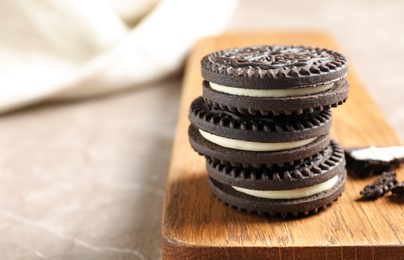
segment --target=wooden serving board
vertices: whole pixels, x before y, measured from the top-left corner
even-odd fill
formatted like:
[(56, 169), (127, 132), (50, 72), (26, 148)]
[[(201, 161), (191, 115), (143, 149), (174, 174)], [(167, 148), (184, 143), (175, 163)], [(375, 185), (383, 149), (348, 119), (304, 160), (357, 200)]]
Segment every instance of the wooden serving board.
[[(337, 259), (404, 259), (404, 201), (394, 196), (386, 196), (374, 201), (360, 201), (359, 191), (375, 178), (361, 179), (348, 177), (344, 194), (332, 206), (312, 216), (297, 219), (267, 218), (239, 212), (224, 205), (210, 193), (204, 159), (193, 151), (188, 142), (187, 130), (189, 122), (187, 117), (190, 103), (201, 93), (200, 59), (208, 53), (219, 49), (250, 45), (273, 44), (300, 44), (318, 46), (340, 50), (332, 38), (323, 33), (269, 33), (265, 34), (245, 34), (225, 35), (201, 40), (189, 56), (184, 77), (178, 124), (169, 171), (162, 223), (162, 250), (164, 259)], [(351, 85), (348, 101), (343, 105), (333, 110), (333, 125), (330, 135), (345, 147), (374, 145), (387, 146), (403, 144), (400, 139), (390, 126), (359, 80), (350, 63), (350, 73), (348, 79)], [(398, 170), (399, 179), (404, 180), (403, 171)]]

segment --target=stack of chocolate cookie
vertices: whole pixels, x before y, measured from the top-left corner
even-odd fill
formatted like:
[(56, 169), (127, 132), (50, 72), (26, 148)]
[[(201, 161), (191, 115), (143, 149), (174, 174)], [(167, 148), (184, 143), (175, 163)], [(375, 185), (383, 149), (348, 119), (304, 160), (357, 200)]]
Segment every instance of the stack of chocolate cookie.
[(336, 141), (330, 139), (329, 132), (332, 120), (331, 108), (341, 104), (347, 99), (349, 86), (345, 78), (348, 71), (346, 58), (339, 53), (326, 49), (301, 46), (287, 46), (271, 45), (231, 49), (215, 52), (204, 57), (201, 62), (203, 80), (203, 96), (198, 98), (191, 104), (189, 116), (191, 123), (189, 130), (190, 143), (194, 150), (205, 157), (212, 193), (225, 203), (242, 211), (268, 215), (295, 216), (313, 213), (335, 201), (342, 193), (346, 178), (344, 151)]

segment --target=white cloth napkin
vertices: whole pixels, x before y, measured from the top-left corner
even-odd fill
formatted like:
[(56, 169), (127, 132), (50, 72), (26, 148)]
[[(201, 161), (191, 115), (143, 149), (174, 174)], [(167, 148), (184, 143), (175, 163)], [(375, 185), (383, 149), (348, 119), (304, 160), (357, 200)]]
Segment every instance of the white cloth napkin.
[(225, 29), (236, 4), (236, 0), (136, 0), (44, 0), (38, 1), (16, 0), (2, 0), (0, 6), (0, 112), (9, 111), (26, 105), (45, 100), (73, 99), (112, 92), (139, 85), (165, 76), (178, 70), (181, 66), (189, 50), (199, 38), (220, 33)]

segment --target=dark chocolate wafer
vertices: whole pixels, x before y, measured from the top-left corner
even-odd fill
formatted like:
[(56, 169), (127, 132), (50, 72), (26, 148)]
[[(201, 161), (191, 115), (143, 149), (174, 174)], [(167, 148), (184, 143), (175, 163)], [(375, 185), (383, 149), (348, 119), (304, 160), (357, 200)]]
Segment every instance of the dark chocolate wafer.
[(317, 48), (302, 46), (266, 45), (268, 46), (257, 46), (236, 48), (218, 51), (205, 56), (201, 61), (201, 70), (203, 78), (208, 81), (231, 87), (239, 88), (262, 89), (279, 89), (300, 88), (308, 86), (313, 86), (336, 81), (346, 76), (348, 72), (348, 66), (346, 58), (340, 53), (324, 48)]
[(274, 142), (272, 143), (299, 141), (323, 135), (330, 131), (332, 120), (332, 114), (330, 110), (326, 110), (308, 114), (285, 116), (287, 115), (275, 116), (258, 116), (246, 115), (225, 111), (215, 108), (208, 104), (201, 98), (198, 98), (192, 102), (190, 109), (189, 118), (192, 124), (199, 129), (215, 135), (233, 139), (257, 142)]
[(340, 105), (346, 101), (348, 97), (349, 83), (343, 79), (338, 81), (334, 85), (334, 87), (326, 91), (318, 93), (291, 97), (263, 97), (243, 96), (233, 95), (226, 93), (217, 91), (211, 88), (208, 81), (203, 81), (203, 98), (213, 106), (228, 111), (237, 112), (245, 114), (260, 115), (272, 115), (287, 114), (285, 115), (296, 114), (311, 113), (314, 111), (319, 111)]

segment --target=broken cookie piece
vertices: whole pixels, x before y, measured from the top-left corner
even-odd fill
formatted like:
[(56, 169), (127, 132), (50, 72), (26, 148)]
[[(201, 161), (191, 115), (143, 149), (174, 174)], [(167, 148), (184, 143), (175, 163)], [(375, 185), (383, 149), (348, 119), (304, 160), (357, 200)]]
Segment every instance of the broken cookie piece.
[(398, 184), (397, 176), (395, 172), (383, 172), (372, 184), (365, 186), (365, 187), (360, 193), (364, 199), (376, 199), (383, 196), (386, 193), (391, 190), (395, 188)]
[(347, 169), (351, 170), (360, 177), (367, 177), (380, 174), (387, 171), (391, 171), (399, 167), (404, 161), (404, 146), (379, 147), (371, 146), (370, 147), (358, 148), (345, 149), (345, 154), (347, 165), (346, 164)]

